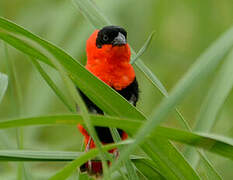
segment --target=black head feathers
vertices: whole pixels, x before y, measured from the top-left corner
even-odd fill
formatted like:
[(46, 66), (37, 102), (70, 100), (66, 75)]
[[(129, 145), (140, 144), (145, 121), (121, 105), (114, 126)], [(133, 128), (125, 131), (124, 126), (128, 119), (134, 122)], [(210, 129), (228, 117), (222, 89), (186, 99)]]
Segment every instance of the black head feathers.
[(126, 44), (127, 42), (127, 32), (122, 27), (116, 26), (105, 26), (105, 27), (101, 29), (98, 33), (96, 41), (96, 46), (99, 48), (103, 47), (101, 46), (107, 44), (112, 44), (114, 46), (121, 46)]

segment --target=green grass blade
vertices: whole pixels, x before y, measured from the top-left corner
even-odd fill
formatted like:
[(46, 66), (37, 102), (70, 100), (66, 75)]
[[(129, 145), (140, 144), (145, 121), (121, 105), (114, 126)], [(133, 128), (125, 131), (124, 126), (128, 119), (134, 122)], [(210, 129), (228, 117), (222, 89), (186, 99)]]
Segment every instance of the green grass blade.
[[(153, 132), (150, 137), (151, 138), (156, 137), (160, 137), (167, 138), (171, 140), (187, 144), (193, 146), (205, 149), (206, 150), (223, 156), (229, 159), (233, 160), (233, 143), (232, 139), (224, 138), (219, 136), (207, 134), (199, 134), (181, 130), (158, 126)], [(22, 126), (49, 125), (75, 125), (79, 123), (84, 124), (83, 118), (79, 115), (56, 115), (52, 116), (36, 117), (19, 119), (4, 121), (0, 122), (0, 129), (13, 128)], [(137, 132), (140, 127), (142, 127), (145, 122), (138, 120), (133, 120), (125, 118), (121, 118), (106, 116), (102, 116), (90, 115), (93, 126), (113, 127), (122, 129), (128, 133), (133, 134)]]
[[(138, 180), (138, 175), (137, 177), (136, 171), (131, 162), (129, 158), (128, 158), (124, 160), (123, 163), (125, 166), (127, 171), (128, 177), (131, 180)], [(121, 141), (121, 138), (116, 128), (110, 128), (110, 131), (114, 141), (116, 143)], [(120, 154), (122, 149), (121, 148), (118, 149), (119, 151)]]
[[(64, 180), (73, 172), (80, 166), (84, 163), (89, 159), (91, 159), (98, 155), (98, 149), (91, 149), (89, 152), (85, 153), (70, 163), (63, 169), (49, 179), (50, 180)], [(120, 143), (114, 144), (110, 144), (103, 146), (103, 149), (106, 151), (117, 147), (131, 143), (133, 142), (128, 140)]]
[[(174, 179), (178, 180), (185, 179), (191, 179), (195, 180), (200, 179), (196, 172), (191, 168), (187, 161), (185, 161), (183, 156), (180, 155), (180, 154), (172, 144), (164, 138), (157, 136), (153, 136), (153, 138), (149, 138), (142, 144), (146, 147), (142, 150), (144, 150), (146, 154), (150, 157), (157, 166), (162, 175), (167, 179)], [(171, 169), (168, 172), (167, 169)]]
[[(84, 152), (64, 151), (48, 151), (24, 150), (14, 150), (8, 149), (10, 150), (0, 150), (0, 161), (38, 161), (36, 162), (45, 161), (51, 161), (49, 162), (56, 161), (61, 161), (59, 162), (66, 161), (71, 161), (84, 154)], [(146, 157), (136, 156), (131, 156), (131, 159), (136, 161), (137, 160), (143, 160), (147, 161), (148, 159), (144, 158)], [(100, 160), (100, 157), (98, 156), (94, 159), (96, 159)]]
[(75, 112), (75, 108), (72, 106), (70, 104), (63, 93), (59, 89), (57, 86), (49, 76), (43, 69), (40, 64), (36, 60), (32, 58), (32, 62), (40, 74), (47, 83), (57, 96), (64, 104), (71, 112)]
[(201, 158), (200, 159), (202, 167), (201, 165), (202, 168), (203, 166), (201, 173), (205, 173), (205, 174), (207, 178), (207, 179), (212, 180), (221, 180), (222, 178), (214, 168), (213, 170), (213, 167), (209, 161), (208, 163), (208, 159), (202, 151), (198, 151), (201, 153), (199, 153)]
[(8, 83), (8, 79), (7, 75), (6, 75), (2, 73), (0, 73), (0, 104), (2, 100), (7, 89)]
[(14, 116), (20, 116), (20, 115), (22, 112), (22, 96), (21, 89), (20, 87), (18, 78), (16, 72), (14, 63), (10, 57), (9, 56), (8, 48), (6, 43), (4, 43), (4, 50), (6, 65), (7, 72), (9, 79), (9, 85), (11, 106), (13, 110), (11, 113), (13, 113)]
[[(7, 66), (7, 70), (9, 75), (9, 83), (11, 88), (10, 88), (11, 106), (13, 110), (14, 108), (13, 114), (14, 116), (19, 117), (21, 116), (23, 109), (23, 103), (22, 105), (23, 100), (21, 90), (20, 83), (17, 74), (15, 70), (15, 66), (12, 60), (10, 59), (8, 51), (8, 48), (6, 44), (4, 44), (5, 56)], [(24, 132), (22, 128), (16, 128), (15, 130), (17, 146), (18, 149), (23, 149), (24, 143)], [(25, 165), (22, 163), (18, 163), (17, 176), (17, 178), (18, 180), (25, 179), (27, 180), (28, 175)]]
[[(14, 161), (41, 162), (67, 162), (71, 161), (84, 154), (84, 152), (61, 151), (41, 151), (21, 150), (0, 150), (0, 161), (9, 161), (16, 162)], [(162, 179), (162, 177), (156, 168), (155, 169), (156, 165), (151, 160), (143, 157), (137, 156), (132, 156), (131, 159), (138, 169), (140, 170), (147, 169), (144, 171), (140, 171), (147, 177), (154, 177)], [(99, 159), (98, 156), (97, 159)]]
[(233, 52), (231, 52), (229, 56), (228, 56), (220, 70), (216, 76), (216, 78), (213, 84), (208, 93), (208, 95), (203, 104), (199, 115), (197, 119), (197, 123), (195, 128), (194, 130), (199, 132), (209, 132), (215, 124), (217, 115), (222, 106), (230, 92), (231, 92), (233, 85), (232, 68), (233, 70)]
[[(0, 103), (1, 105), (1, 101), (2, 101), (7, 90), (7, 88), (9, 92), (10, 90), (10, 94), (12, 94), (11, 92), (12, 88), (10, 88), (9, 83), (10, 79), (9, 79), (8, 75), (2, 73), (0, 73)], [(1, 141), (0, 141), (2, 146), (6, 148), (13, 148), (15, 147), (12, 143), (7, 133), (3, 132), (2, 133), (1, 131), (0, 136)], [(5, 51), (6, 52), (2, 54), (5, 54), (5, 59), (7, 59), (6, 54), (7, 56), (6, 51)], [(5, 48), (4, 48), (4, 50), (7, 50)], [(8, 72), (6, 73), (8, 74)]]
[(193, 66), (179, 82), (171, 92), (169, 97), (164, 99), (158, 108), (152, 113), (151, 117), (139, 131), (135, 137), (135, 143), (129, 146), (121, 156), (114, 167), (118, 167), (120, 162), (126, 157), (141, 143), (145, 140), (145, 137), (149, 135), (154, 129), (160, 123), (164, 120), (172, 109), (186, 96), (194, 85), (207, 75), (217, 66), (224, 55), (229, 52), (233, 45), (233, 28), (231, 28), (216, 41), (210, 48), (206, 50), (206, 52), (201, 55)]
[(43, 40), (29, 32), (18, 26), (0, 17), (0, 39), (2, 39), (16, 48), (25, 53), (50, 65), (53, 65), (46, 55), (31, 46), (30, 41), (42, 47), (47, 51), (54, 55), (54, 56), (62, 65), (69, 74), (74, 83), (96, 104), (107, 113), (116, 115), (121, 116), (132, 117), (140, 119), (144, 119), (144, 116), (135, 108), (116, 92), (111, 88), (89, 72), (84, 67), (63, 51), (50, 43)]
[(0, 150), (0, 161), (71, 161), (84, 153), (81, 152), (75, 152), (57, 151), (40, 151), (22, 150)]
[(145, 43), (142, 47), (138, 52), (135, 57), (132, 58), (130, 63), (133, 64), (143, 55), (148, 48), (151, 43), (152, 40), (155, 33), (155, 31), (153, 31), (150, 35)]
[[(208, 94), (202, 106), (198, 117), (197, 118), (196, 125), (194, 129), (195, 131), (200, 132), (208, 132), (211, 130), (215, 123), (217, 119), (217, 115), (230, 92), (231, 92), (233, 85), (232, 71), (233, 67), (233, 52), (231, 52), (222, 66), (218, 74), (217, 74), (212, 86), (208, 93)], [(195, 153), (193, 149), (189, 148), (188, 148), (186, 152), (187, 157), (191, 163), (195, 168), (198, 164), (199, 160), (199, 156)]]
[(74, 5), (79, 9), (88, 21), (92, 24), (94, 28), (98, 28), (99, 29), (106, 25), (111, 25), (111, 24), (107, 18), (98, 10), (94, 4), (95, 3), (90, 3), (89, 0), (85, 2), (86, 1), (80, 0), (73, 0)]
[(156, 164), (152, 161), (153, 160), (140, 158), (138, 159), (134, 159), (132, 160), (136, 167), (139, 171), (144, 176), (148, 179), (165, 180), (165, 179), (158, 170), (158, 168), (156, 168)]

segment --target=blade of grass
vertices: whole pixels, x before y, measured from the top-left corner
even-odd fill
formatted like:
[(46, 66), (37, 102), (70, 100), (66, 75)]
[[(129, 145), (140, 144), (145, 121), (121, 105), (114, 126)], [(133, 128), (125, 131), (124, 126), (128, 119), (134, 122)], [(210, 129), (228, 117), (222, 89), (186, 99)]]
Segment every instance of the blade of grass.
[[(233, 50), (229, 55), (216, 76), (211, 88), (210, 89), (206, 98), (203, 103), (199, 114), (196, 121), (196, 125), (194, 129), (195, 131), (202, 132), (209, 132), (212, 128), (216, 122), (217, 118), (217, 115), (230, 92), (233, 86), (232, 70), (233, 66)], [(198, 164), (199, 160), (199, 156), (191, 148), (187, 148), (186, 153), (187, 157), (191, 163), (195, 168)]]
[[(84, 152), (80, 152), (62, 151), (41, 151), (21, 150), (0, 150), (0, 161), (18, 161), (39, 162), (64, 162), (71, 161), (84, 154)], [(148, 169), (143, 173), (148, 177), (154, 177), (162, 179), (162, 176), (161, 176), (156, 168), (156, 164), (155, 164), (149, 159), (143, 157), (137, 156), (132, 156), (130, 158), (137, 168), (143, 170), (144, 168)], [(99, 160), (99, 157), (94, 158)]]
[(169, 97), (164, 99), (158, 108), (154, 111), (149, 119), (145, 124), (138, 132), (135, 137), (135, 143), (129, 146), (121, 156), (114, 166), (111, 167), (114, 168), (119, 167), (119, 163), (125, 158), (141, 143), (145, 140), (145, 137), (149, 135), (153, 131), (155, 127), (165, 119), (170, 111), (184, 98), (195, 84), (208, 74), (218, 65), (220, 61), (227, 52), (232, 48), (233, 44), (233, 27), (225, 33), (211, 46), (206, 51), (206, 52), (201, 55), (193, 66), (179, 82), (171, 92)]
[[(215, 135), (205, 134), (199, 134), (181, 130), (158, 126), (149, 137), (151, 138), (156, 137), (164, 137), (169, 139), (175, 141), (202, 148), (206, 150), (223, 156), (229, 159), (233, 160), (233, 143), (232, 139), (224, 138)], [(84, 122), (81, 115), (57, 115), (53, 116), (36, 117), (19, 119), (14, 120), (2, 121), (0, 123), (0, 129), (20, 127), (21, 126), (44, 125), (75, 125), (79, 123), (84, 125)], [(90, 118), (94, 126), (111, 127), (119, 128), (125, 131), (130, 134), (134, 134), (142, 127), (145, 122), (138, 120), (134, 120), (125, 118), (121, 118), (106, 116), (102, 116), (90, 115)]]
[(138, 52), (135, 57), (132, 58), (130, 63), (133, 64), (143, 55), (148, 48), (151, 43), (152, 40), (155, 33), (155, 31), (153, 31), (150, 35), (145, 43)]
[(222, 179), (220, 175), (215, 171), (213, 171), (213, 167), (209, 165), (211, 164), (205, 156), (205, 154), (201, 151), (200, 150), (201, 156), (199, 157), (203, 157), (205, 158), (200, 158), (201, 164), (203, 168), (202, 169), (201, 173), (203, 173), (204, 172), (207, 178), (207, 179), (212, 180), (218, 179)]
[(19, 81), (16, 72), (15, 67), (13, 62), (10, 58), (9, 56), (7, 44), (5, 42), (4, 44), (4, 50), (6, 65), (7, 72), (9, 77), (9, 86), (10, 90), (11, 106), (14, 111), (12, 113), (16, 116), (20, 116), (22, 107), (21, 101), (22, 103), (22, 95), (20, 89)]
[(40, 74), (50, 87), (55, 93), (58, 97), (71, 112), (75, 112), (75, 108), (72, 106), (70, 104), (63, 93), (62, 92), (56, 85), (46, 72), (44, 71), (40, 64), (36, 60), (32, 58), (31, 60), (34, 65), (39, 72)]
[[(7, 90), (7, 88), (10, 92), (11, 88), (9, 86), (8, 88), (9, 81), (8, 83), (9, 79), (7, 75), (0, 72), (0, 103), (1, 105), (1, 101), (2, 101)], [(14, 146), (6, 133), (7, 132), (1, 132), (0, 135), (1, 143), (4, 147), (9, 148), (14, 148)]]
[[(205, 168), (207, 170), (212, 172), (211, 175), (212, 173), (212, 178), (213, 180), (213, 176), (216, 175), (214, 179), (222, 180), (220, 176), (214, 168), (212, 164), (208, 161), (207, 157), (202, 154), (198, 149), (193, 148), (193, 151), (197, 152), (204, 163), (203, 164), (203, 168)], [(145, 73), (146, 71), (147, 73), (147, 74), (151, 74), (151, 78), (155, 80), (154, 82), (157, 82), (158, 86), (160, 86), (160, 90), (162, 94), (166, 97), (168, 97), (169, 96), (167, 91), (160, 81), (154, 76), (149, 72), (148, 71), (148, 69), (143, 68)], [(177, 108), (175, 108), (175, 110), (177, 114), (177, 116), (184, 127), (185, 129), (191, 132), (192, 132), (192, 130), (188, 123), (187, 122)], [(143, 67), (145, 66), (140, 66)]]
[[(127, 171), (128, 177), (131, 180), (137, 180), (139, 179), (136, 173), (136, 171), (131, 162), (129, 158), (128, 158), (123, 161), (123, 165), (125, 165)], [(116, 143), (121, 141), (121, 138), (116, 128), (110, 128), (110, 131), (114, 141)], [(123, 149), (120, 148), (118, 149), (121, 154), (121, 150)]]
[[(15, 112), (13, 112), (15, 116), (20, 117), (22, 113), (22, 107), (23, 109), (22, 102), (22, 96), (21, 89), (18, 77), (17, 76), (14, 63), (11, 60), (9, 56), (8, 49), (7, 45), (4, 42), (4, 46), (6, 61), (7, 67), (9, 75), (9, 80), (10, 78), (9, 84), (11, 84), (11, 106), (15, 108), (12, 109), (15, 109)], [(23, 149), (24, 143), (24, 132), (22, 128), (16, 128), (15, 130), (17, 146), (18, 149)], [(22, 163), (18, 163), (18, 172), (17, 178), (18, 180), (27, 179), (28, 175), (25, 165)]]
[(21, 150), (0, 150), (0, 161), (71, 161), (84, 153), (82, 152), (75, 152), (57, 151), (39, 151)]
[[(60, 171), (56, 174), (50, 178), (48, 179), (51, 180), (65, 180), (72, 172), (76, 170), (76, 168), (80, 166), (88, 160), (86, 159), (91, 159), (95, 157), (99, 152), (98, 153), (98, 149), (91, 149), (91, 150), (86, 153), (85, 153), (67, 165)], [(105, 151), (118, 147), (122, 145), (125, 145), (133, 142), (128, 140), (120, 143), (114, 144), (110, 144), (103, 146), (103, 148)]]
[[(193, 151), (196, 152), (197, 152), (196, 157), (199, 155), (203, 162), (203, 168), (212, 172), (211, 174), (212, 174), (211, 178), (213, 179), (221, 179), (217, 172), (212, 165), (208, 160), (206, 156), (205, 156), (197, 149), (193, 148)], [(131, 60), (131, 64), (135, 64), (134, 63), (144, 52), (148, 47), (151, 42), (151, 41), (153, 37), (154, 33), (153, 31), (144, 45), (139, 51), (136, 55), (136, 57), (135, 57)], [(178, 116), (181, 121), (182, 124), (187, 130), (191, 132), (192, 131), (189, 125), (177, 108), (175, 110)], [(162, 94), (166, 97), (168, 97), (168, 93), (165, 88), (158, 80), (155, 80), (159, 82), (156, 84), (161, 84), (160, 86), (163, 88), (161, 88)], [(214, 177), (214, 175), (216, 175), (215, 178)]]
[[(84, 154), (86, 152), (80, 152), (74, 151), (76, 152), (70, 151), (49, 151), (25, 150), (14, 150), (8, 149), (10, 150), (0, 150), (0, 161), (43, 161), (51, 162), (54, 161), (71, 161)], [(144, 157), (140, 156), (131, 156), (133, 157), (129, 157), (133, 160), (148, 160)], [(100, 160), (100, 157), (98, 156), (94, 159)]]
[(133, 161), (136, 167), (139, 171), (142, 174), (148, 179), (165, 180), (165, 179), (160, 173), (156, 167), (156, 164), (152, 161), (149, 159), (137, 159), (133, 160)]
[(0, 73), (0, 104), (4, 96), (7, 89), (8, 83), (8, 76), (2, 73)]

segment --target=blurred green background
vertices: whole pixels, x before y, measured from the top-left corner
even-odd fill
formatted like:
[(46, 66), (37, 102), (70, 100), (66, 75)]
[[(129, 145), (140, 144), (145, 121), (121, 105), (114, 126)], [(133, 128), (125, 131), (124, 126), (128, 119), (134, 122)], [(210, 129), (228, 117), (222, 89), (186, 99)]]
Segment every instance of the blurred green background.
[[(128, 32), (128, 42), (138, 51), (153, 30), (157, 33), (151, 45), (142, 58), (146, 64), (160, 79), (168, 90), (172, 88), (203, 51), (222, 33), (233, 25), (233, 0), (172, 0), (147, 0), (143, 1), (127, 0), (96, 0), (95, 2), (115, 25), (123, 26)], [(70, 0), (0, 0), (0, 16), (7, 18), (60, 47), (84, 64), (86, 59), (85, 52), (85, 42), (94, 29), (82, 16), (79, 11), (75, 8)], [(9, 55), (8, 60), (13, 65), (19, 87), (18, 90), (11, 81), (6, 95), (0, 106), (0, 120), (5, 120), (20, 117), (54, 114), (68, 113), (68, 111), (48, 86), (30, 62), (26, 56), (9, 46), (5, 47), (4, 42), (0, 42), (0, 71), (8, 74), (5, 49)], [(79, 151), (82, 143), (81, 135), (75, 127), (56, 127), (31, 127), (23, 128), (24, 136), (24, 148), (32, 150), (66, 150)], [(178, 107), (190, 125), (194, 125), (198, 112), (218, 69), (214, 73), (191, 91), (189, 96)], [(138, 74), (140, 89), (140, 100), (138, 104), (139, 109), (148, 115), (162, 100), (162, 95)], [(218, 115), (218, 120), (212, 132), (224, 136), (233, 137), (233, 90)], [(61, 163), (25, 163), (29, 175), (36, 179), (46, 179), (65, 165)], [(224, 179), (231, 179), (233, 175), (233, 162), (212, 154), (208, 154), (210, 160)], [(0, 149), (17, 149), (14, 129), (0, 131)], [(0, 179), (16, 179), (17, 163), (0, 163)], [(57, 73), (47, 66), (43, 66), (57, 83), (62, 89), (62, 82)], [(181, 127), (172, 114), (165, 125), (179, 128)], [(11, 95), (16, 93), (16, 97)]]

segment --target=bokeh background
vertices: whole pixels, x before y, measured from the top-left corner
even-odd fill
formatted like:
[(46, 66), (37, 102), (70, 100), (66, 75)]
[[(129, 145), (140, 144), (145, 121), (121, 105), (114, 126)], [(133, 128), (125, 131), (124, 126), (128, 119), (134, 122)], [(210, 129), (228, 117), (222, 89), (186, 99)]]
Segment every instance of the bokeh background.
[[(169, 91), (190, 67), (201, 53), (222, 33), (233, 25), (233, 0), (172, 0), (147, 0), (143, 1), (127, 0), (94, 0), (97, 4), (114, 24), (122, 26), (128, 31), (128, 40), (134, 49), (139, 50), (154, 29), (156, 34), (150, 46), (142, 58), (145, 63), (159, 78)], [(62, 48), (83, 64), (86, 60), (85, 51), (85, 42), (94, 29), (82, 16), (77, 8), (73, 6), (71, 0), (0, 0), (0, 16), (7, 18)], [(0, 41), (0, 72), (9, 73), (6, 61), (10, 61), (16, 75), (18, 87), (11, 81), (6, 95), (0, 106), (0, 121), (14, 118), (52, 114), (70, 113), (47, 85), (25, 55), (21, 53)], [(35, 150), (60, 150), (79, 151), (82, 143), (81, 135), (75, 127), (62, 126), (56, 127), (27, 127), (22, 129), (24, 136), (24, 149)], [(205, 97), (218, 69), (213, 74), (205, 79), (191, 91), (189, 96), (178, 107), (188, 122), (193, 126), (201, 105)], [(217, 122), (211, 132), (233, 138), (233, 90), (220, 111)], [(138, 72), (141, 93), (138, 108), (148, 115), (161, 102), (162, 97), (158, 90), (154, 89), (149, 82), (144, 80)], [(24, 163), (32, 179), (46, 179), (58, 170), (63, 167), (64, 163)], [(208, 154), (210, 160), (225, 180), (233, 178), (233, 162), (213, 154)], [(0, 131), (0, 149), (17, 149), (15, 128), (8, 130)], [(16, 179), (17, 171), (17, 163), (10, 163), (0, 162), (0, 179)], [(64, 88), (61, 80), (56, 72), (47, 66), (43, 66), (49, 73), (61, 88)], [(180, 125), (172, 114), (164, 125), (180, 128)]]

